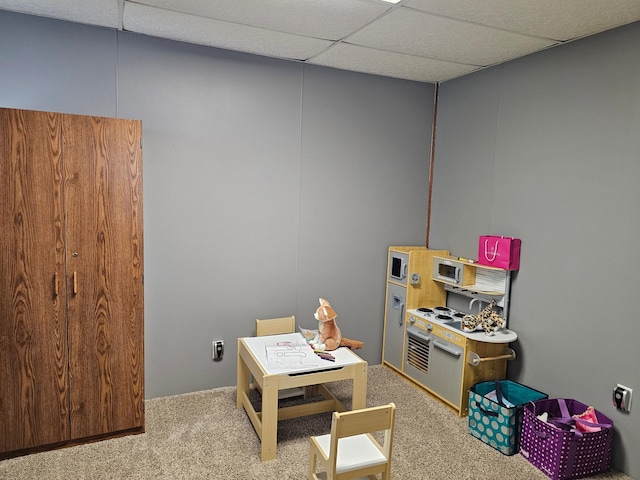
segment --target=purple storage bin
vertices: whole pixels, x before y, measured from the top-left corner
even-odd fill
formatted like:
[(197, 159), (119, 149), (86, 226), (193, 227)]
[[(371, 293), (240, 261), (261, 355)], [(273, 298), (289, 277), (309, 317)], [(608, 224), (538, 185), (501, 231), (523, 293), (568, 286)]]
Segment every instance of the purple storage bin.
[[(599, 431), (589, 432), (580, 432), (571, 427), (571, 416), (581, 414), (587, 410), (587, 405), (572, 399), (546, 399), (525, 404), (521, 437), (520, 452), (522, 456), (553, 480), (575, 479), (595, 475), (611, 469), (613, 438), (613, 422), (599, 411), (595, 410), (598, 421)], [(544, 412), (548, 413), (549, 421), (545, 422), (536, 417)]]

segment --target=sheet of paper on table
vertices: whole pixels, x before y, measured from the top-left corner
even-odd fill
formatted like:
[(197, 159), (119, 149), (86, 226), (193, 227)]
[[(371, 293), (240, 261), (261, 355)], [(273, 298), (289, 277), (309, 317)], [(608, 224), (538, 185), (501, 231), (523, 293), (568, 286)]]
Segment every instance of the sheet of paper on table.
[(282, 342), (272, 345), (266, 345), (265, 347), (269, 368), (276, 370), (288, 370), (315, 367), (319, 365), (319, 358), (310, 347), (305, 343)]
[(309, 329), (299, 326), (299, 328), (304, 337), (307, 341), (307, 342), (314, 338), (318, 332), (317, 328), (316, 330)]

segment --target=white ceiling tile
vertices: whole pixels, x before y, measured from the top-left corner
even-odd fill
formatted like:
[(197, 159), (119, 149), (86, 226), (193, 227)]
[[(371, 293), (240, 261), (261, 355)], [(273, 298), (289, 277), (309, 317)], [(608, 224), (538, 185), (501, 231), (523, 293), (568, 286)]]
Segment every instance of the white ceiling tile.
[(522, 33), (564, 41), (596, 33), (625, 24), (640, 20), (640, 0), (485, 0), (481, 1), (455, 0), (405, 0), (403, 5), (433, 13)]
[(398, 53), (382, 51), (349, 44), (339, 44), (310, 60), (309, 63), (341, 69), (424, 82), (439, 82), (467, 74), (478, 69), (476, 66), (459, 64)]
[(346, 42), (384, 50), (472, 65), (486, 66), (502, 62), (538, 51), (553, 45), (553, 41), (514, 33), (462, 21), (454, 20), (402, 7), (391, 12), (374, 23), (348, 37)]
[(304, 60), (320, 52), (332, 44), (329, 41), (304, 37), (195, 16), (178, 13), (134, 3), (126, 2), (124, 10), (123, 25), (126, 30), (144, 34), (215, 47), (280, 58), (299, 60)]
[(593, 34), (640, 20), (640, 0), (404, 0), (395, 5), (377, 0), (0, 0), (0, 9), (113, 28), (125, 28), (132, 31), (164, 38), (267, 56), (302, 61), (344, 69), (427, 82), (441, 81), (469, 73), (479, 68), (505, 62), (577, 38)]
[(100, 26), (115, 28), (119, 28), (119, 0), (51, 0), (47, 1), (39, 0), (0, 0), (0, 9), (35, 15)]
[(338, 40), (374, 20), (386, 11), (390, 10), (392, 6), (379, 1), (363, 0), (307, 0), (303, 1), (281, 0), (182, 0), (178, 2), (174, 0), (136, 0), (140, 3), (189, 14), (306, 36), (325, 39)]

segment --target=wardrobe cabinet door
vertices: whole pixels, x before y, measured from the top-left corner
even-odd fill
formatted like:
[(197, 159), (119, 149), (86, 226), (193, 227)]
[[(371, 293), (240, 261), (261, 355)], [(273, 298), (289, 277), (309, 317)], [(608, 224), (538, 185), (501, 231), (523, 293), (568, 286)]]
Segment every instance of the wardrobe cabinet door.
[(71, 426), (71, 438), (76, 439), (144, 426), (143, 313), (143, 273), (141, 121), (64, 115), (64, 183), (66, 219), (67, 288), (68, 292)]
[(64, 242), (62, 196), (62, 148), (60, 118), (57, 114), (0, 108), (0, 409), (0, 453), (64, 441), (69, 438), (67, 338), (65, 300)]

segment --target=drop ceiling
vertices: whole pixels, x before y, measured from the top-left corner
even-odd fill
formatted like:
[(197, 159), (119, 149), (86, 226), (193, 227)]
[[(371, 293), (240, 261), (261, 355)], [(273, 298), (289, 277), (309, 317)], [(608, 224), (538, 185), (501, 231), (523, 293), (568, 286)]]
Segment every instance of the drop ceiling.
[(587, 36), (640, 20), (640, 0), (402, 0), (394, 4), (379, 0), (49, 0), (0, 0), (0, 9), (117, 29), (196, 44), (348, 70), (424, 82), (441, 82)]

